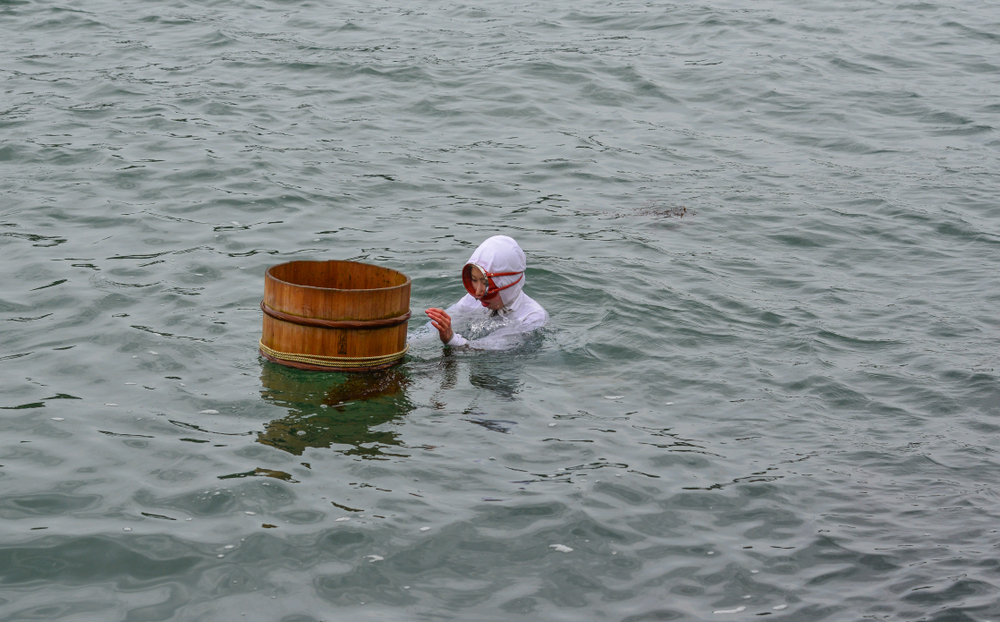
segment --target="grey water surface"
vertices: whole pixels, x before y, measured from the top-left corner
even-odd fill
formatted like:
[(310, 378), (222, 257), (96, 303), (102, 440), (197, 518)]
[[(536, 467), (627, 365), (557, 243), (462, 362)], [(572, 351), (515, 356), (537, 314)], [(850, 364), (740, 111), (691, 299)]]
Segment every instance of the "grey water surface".
[[(1000, 204), (1000, 11), (987, 1), (894, 0), (653, 2), (592, 0), (474, 4), (438, 2), (0, 0), (0, 621), (665, 620), (1000, 620)], [(528, 255), (527, 290), (552, 316), (550, 328), (515, 353), (445, 353), (436, 341), (416, 339), (404, 364), (372, 377), (304, 372), (268, 363), (258, 356), (264, 269), (292, 259), (352, 259), (392, 267), (413, 277), (413, 314), (459, 299), (461, 266), (478, 243), (497, 232), (515, 236)]]

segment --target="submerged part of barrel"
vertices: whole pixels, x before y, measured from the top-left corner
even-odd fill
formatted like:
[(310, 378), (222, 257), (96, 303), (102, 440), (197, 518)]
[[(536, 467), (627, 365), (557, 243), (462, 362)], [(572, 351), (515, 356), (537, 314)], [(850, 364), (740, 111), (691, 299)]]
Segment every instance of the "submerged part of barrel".
[(260, 352), (268, 360), (287, 366), (320, 371), (369, 371), (389, 367), (399, 362), (405, 355), (411, 279), (398, 271), (368, 264), (346, 261), (295, 261), (270, 267), (265, 274), (264, 298), (260, 304), (264, 315)]

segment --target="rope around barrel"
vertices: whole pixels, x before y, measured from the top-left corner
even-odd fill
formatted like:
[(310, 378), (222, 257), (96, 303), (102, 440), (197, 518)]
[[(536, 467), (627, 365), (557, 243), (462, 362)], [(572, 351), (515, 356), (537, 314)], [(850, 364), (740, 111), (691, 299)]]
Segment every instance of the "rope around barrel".
[(259, 346), (261, 352), (275, 359), (301, 363), (322, 367), (341, 368), (360, 368), (386, 365), (402, 359), (409, 349), (409, 344), (401, 351), (393, 354), (370, 357), (345, 357), (299, 354), (276, 351), (264, 345), (261, 339)]

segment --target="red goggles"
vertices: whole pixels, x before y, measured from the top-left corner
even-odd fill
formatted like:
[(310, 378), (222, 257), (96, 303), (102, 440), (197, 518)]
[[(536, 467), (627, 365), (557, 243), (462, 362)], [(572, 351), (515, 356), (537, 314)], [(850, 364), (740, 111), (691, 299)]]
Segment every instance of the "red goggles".
[[(478, 299), (485, 306), (497, 296), (499, 292), (516, 284), (523, 279), (523, 272), (487, 272), (480, 267), (470, 263), (464, 266), (462, 274), (463, 283), (469, 294)], [(487, 280), (487, 289), (485, 294), (481, 297), (476, 296), (476, 289), (472, 281), (472, 271), (473, 267), (478, 268), (485, 276)], [(506, 285), (498, 287), (493, 281), (493, 277), (506, 276), (512, 276), (515, 275), (521, 275), (518, 279)]]

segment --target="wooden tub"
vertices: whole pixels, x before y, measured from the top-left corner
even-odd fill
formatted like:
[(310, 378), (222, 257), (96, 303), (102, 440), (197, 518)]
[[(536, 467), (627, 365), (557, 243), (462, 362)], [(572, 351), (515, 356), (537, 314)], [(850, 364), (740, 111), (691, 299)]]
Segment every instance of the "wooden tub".
[(261, 308), (264, 313), (260, 352), (266, 359), (282, 365), (317, 371), (368, 371), (386, 368), (398, 363), (405, 355), (408, 347), (406, 341), (411, 279), (398, 271), (368, 264), (346, 261), (294, 261), (271, 267), (266, 271), (264, 293)]

